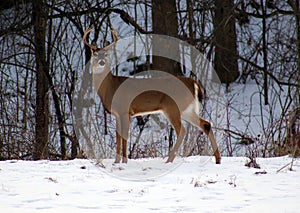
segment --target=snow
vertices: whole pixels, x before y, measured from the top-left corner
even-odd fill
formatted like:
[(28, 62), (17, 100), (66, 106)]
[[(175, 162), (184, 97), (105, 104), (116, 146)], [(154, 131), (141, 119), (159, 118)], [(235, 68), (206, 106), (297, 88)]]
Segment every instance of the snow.
[[(261, 169), (249, 168), (245, 166), (247, 159), (240, 157), (222, 157), (222, 165), (215, 165), (213, 157), (197, 156), (185, 158), (176, 158), (174, 163), (164, 163), (165, 159), (156, 158), (152, 159), (129, 160), (129, 164), (113, 164), (113, 160), (108, 159), (102, 162), (105, 168), (101, 167), (91, 160), (78, 159), (70, 161), (21, 161), (13, 160), (0, 162), (0, 206), (1, 212), (125, 212), (129, 211), (134, 212), (239, 212), (299, 212), (300, 206), (300, 160), (294, 160), (292, 170), (285, 166), (293, 160), (287, 156), (275, 158), (258, 158), (257, 161)], [(254, 174), (259, 172), (263, 174)]]

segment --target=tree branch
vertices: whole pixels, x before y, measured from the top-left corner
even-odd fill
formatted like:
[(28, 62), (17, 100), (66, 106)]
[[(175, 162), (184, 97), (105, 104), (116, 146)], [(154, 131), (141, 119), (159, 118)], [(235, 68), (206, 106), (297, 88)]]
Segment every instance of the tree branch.
[[(287, 82), (285, 82), (278, 80), (278, 78), (271, 73), (267, 71), (266, 72), (280, 87), (280, 85), (291, 86), (300, 87), (300, 84), (293, 83)], [(240, 59), (245, 62), (256, 68), (261, 71), (263, 71), (263, 67), (262, 67), (251, 61), (241, 56), (239, 56)], [(281, 87), (279, 88), (282, 90), (284, 90)]]
[(154, 32), (150, 31), (147, 31), (142, 28), (126, 11), (116, 8), (106, 8), (92, 7), (86, 10), (79, 11), (73, 12), (75, 11), (69, 12), (65, 12), (62, 10), (49, 4), (47, 4), (48, 7), (53, 9), (59, 13), (48, 16), (48, 18), (59, 18), (68, 17), (68, 18), (85, 15), (89, 13), (97, 12), (98, 13), (102, 13), (108, 15), (111, 13), (115, 13), (120, 15), (120, 17), (123, 21), (129, 25), (131, 25), (141, 33), (144, 34), (150, 34)]
[(117, 8), (113, 9), (115, 8), (111, 8), (107, 10), (108, 13), (113, 12), (119, 14), (121, 19), (126, 23), (131, 25), (141, 33), (144, 34), (150, 34), (154, 32), (150, 31), (146, 31), (131, 17), (128, 13), (123, 10)]

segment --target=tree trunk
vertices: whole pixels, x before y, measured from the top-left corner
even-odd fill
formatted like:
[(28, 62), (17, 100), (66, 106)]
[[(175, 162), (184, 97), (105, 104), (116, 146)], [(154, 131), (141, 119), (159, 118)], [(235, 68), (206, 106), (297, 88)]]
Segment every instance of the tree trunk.
[(236, 42), (237, 38), (236, 34), (235, 19), (233, 12), (234, 2), (233, 0), (215, 0), (215, 16), (213, 21), (214, 23), (215, 50), (215, 60), (214, 58), (215, 69), (221, 82), (228, 84), (233, 82), (237, 79), (239, 75), (237, 59), (238, 59), (237, 46)]
[[(300, 82), (300, 5), (299, 1), (296, 0), (294, 3), (294, 5), (292, 1), (290, 1), (293, 6), (292, 5), (295, 15), (296, 22), (297, 42), (297, 47), (298, 57), (297, 61), (298, 67), (298, 72), (297, 79), (298, 77), (298, 82)], [(300, 89), (298, 86), (297, 91), (299, 91), (295, 94), (298, 94), (298, 97), (296, 97), (296, 104), (300, 105)]]
[(47, 78), (45, 73), (48, 73), (49, 67), (46, 61), (46, 50), (45, 45), (46, 29), (46, 25), (47, 21), (46, 12), (44, 6), (44, 1), (40, 0), (34, 0), (32, 3), (32, 20), (34, 24), (34, 40), (35, 44), (36, 76), (36, 112), (35, 116), (36, 120), (35, 129), (35, 141), (33, 145), (33, 159), (37, 160), (42, 159), (48, 158), (48, 131), (49, 115), (48, 90), (49, 88)]
[(264, 96), (264, 101), (265, 105), (268, 105), (268, 76), (267, 72), (268, 66), (268, 50), (267, 37), (267, 33), (266, 12), (266, 8), (264, 4), (264, 0), (261, 0), (262, 16), (262, 36), (263, 54), (263, 62), (264, 80), (263, 84)]
[[(176, 4), (176, 0), (152, 0), (152, 13), (153, 33), (158, 34), (167, 35), (173, 37), (178, 37), (178, 22)], [(153, 56), (153, 70), (164, 71), (170, 73), (174, 75), (182, 75), (181, 67), (180, 64), (175, 61), (170, 59), (157, 56)], [(164, 48), (159, 43), (153, 42), (153, 49), (160, 48)], [(179, 45), (177, 49), (172, 50), (173, 53), (178, 53), (178, 59), (179, 57)]]
[[(173, 37), (178, 37), (178, 22), (176, 4), (176, 0), (152, 0), (152, 17), (153, 33), (158, 34), (167, 35)], [(153, 55), (152, 57), (153, 63), (153, 70), (164, 71), (174, 75), (182, 75), (181, 67), (179, 63), (171, 59)], [(153, 41), (153, 48), (158, 50), (161, 48), (166, 48), (161, 45), (159, 41)], [(178, 53), (178, 57), (173, 55), (175, 58), (179, 58), (179, 46), (171, 51), (174, 53)], [(173, 139), (169, 137), (169, 151), (173, 146)], [(172, 135), (172, 128), (170, 133)]]

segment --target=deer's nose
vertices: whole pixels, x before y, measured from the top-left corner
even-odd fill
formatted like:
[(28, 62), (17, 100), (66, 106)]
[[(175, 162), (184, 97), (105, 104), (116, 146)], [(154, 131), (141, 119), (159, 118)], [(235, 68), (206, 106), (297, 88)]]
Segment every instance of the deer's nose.
[(100, 66), (104, 66), (105, 65), (105, 61), (103, 60), (99, 60), (99, 62), (98, 62)]

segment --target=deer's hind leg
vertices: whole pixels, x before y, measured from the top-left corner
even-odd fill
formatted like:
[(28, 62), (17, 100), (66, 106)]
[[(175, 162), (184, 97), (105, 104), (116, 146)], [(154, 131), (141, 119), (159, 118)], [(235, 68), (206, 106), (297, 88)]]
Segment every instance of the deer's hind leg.
[(191, 114), (187, 116), (186, 114), (183, 119), (198, 127), (202, 129), (203, 131), (208, 137), (211, 143), (215, 158), (216, 162), (216, 164), (220, 164), (221, 162), (221, 157), (216, 140), (213, 132), (211, 128), (211, 123), (207, 121), (200, 117), (197, 113), (193, 112)]
[(178, 153), (178, 151), (181, 145), (183, 140), (186, 133), (186, 131), (183, 125), (181, 120), (181, 116), (179, 111), (177, 107), (176, 108), (175, 112), (173, 107), (173, 110), (168, 110), (164, 111), (164, 114), (168, 120), (172, 125), (176, 132), (177, 138), (176, 142), (174, 146), (170, 152), (167, 160), (166, 163), (170, 162), (174, 162), (173, 161)]

